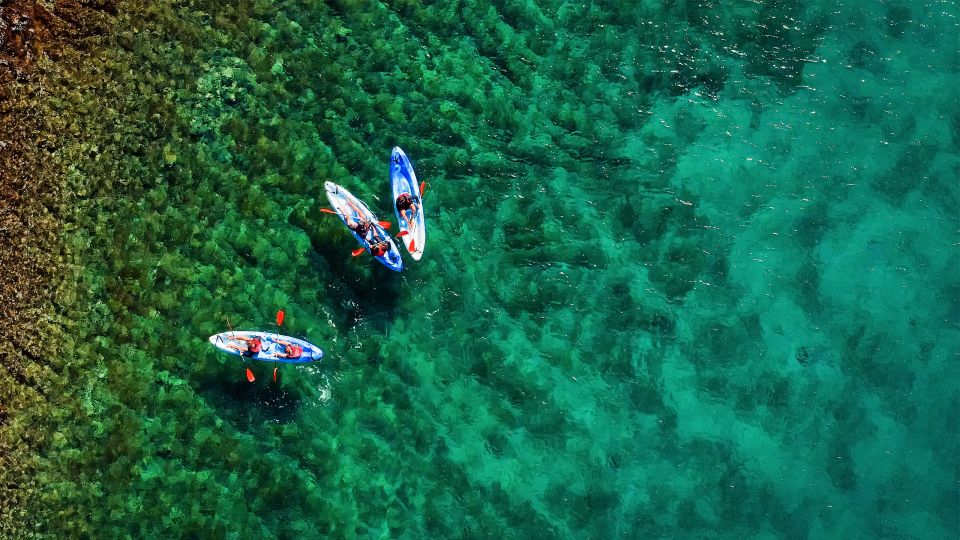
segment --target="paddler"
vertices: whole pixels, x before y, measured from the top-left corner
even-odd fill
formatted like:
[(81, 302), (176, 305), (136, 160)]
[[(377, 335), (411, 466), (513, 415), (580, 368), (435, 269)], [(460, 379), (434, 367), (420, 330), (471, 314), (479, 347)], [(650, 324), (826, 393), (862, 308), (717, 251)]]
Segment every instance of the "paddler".
[(284, 346), (284, 353), (275, 352), (273, 356), (290, 359), (296, 359), (301, 357), (303, 353), (303, 347), (298, 344), (278, 339), (274, 339), (274, 342)]
[(389, 243), (385, 241), (381, 241), (370, 246), (371, 254), (375, 257), (382, 257), (386, 255), (389, 251)]
[(230, 340), (244, 342), (243, 346), (228, 342), (227, 347), (239, 351), (244, 357), (252, 357), (261, 352), (262, 348), (262, 340), (258, 337), (249, 338), (242, 336), (231, 336)]
[(348, 228), (366, 241), (372, 244), (376, 236), (376, 231), (371, 220), (361, 218), (357, 220), (350, 217), (346, 219)]
[(395, 203), (397, 210), (400, 214), (407, 222), (411, 227), (413, 224), (413, 217), (417, 214), (418, 206), (409, 193), (405, 192), (397, 196)]

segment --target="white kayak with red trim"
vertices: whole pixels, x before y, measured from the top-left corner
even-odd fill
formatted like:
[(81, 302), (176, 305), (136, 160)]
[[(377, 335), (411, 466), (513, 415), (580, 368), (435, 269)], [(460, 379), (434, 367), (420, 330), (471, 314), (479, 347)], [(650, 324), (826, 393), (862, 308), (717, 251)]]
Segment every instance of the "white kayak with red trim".
[[(393, 147), (390, 165), (390, 176), (393, 199), (393, 205), (398, 222), (399, 230), (407, 233), (398, 236), (414, 260), (418, 260), (422, 257), (426, 235), (424, 214), (422, 200), (422, 189), (418, 182), (411, 162), (401, 148)], [(397, 208), (396, 201), (404, 192), (410, 197), (416, 208), (409, 220), (406, 212), (402, 212)]]

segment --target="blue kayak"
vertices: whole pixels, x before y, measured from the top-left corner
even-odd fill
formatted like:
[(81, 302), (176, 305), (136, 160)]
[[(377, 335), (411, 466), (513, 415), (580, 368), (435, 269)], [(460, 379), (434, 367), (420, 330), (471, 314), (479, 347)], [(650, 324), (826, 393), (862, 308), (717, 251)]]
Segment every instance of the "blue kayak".
[[(225, 353), (241, 356), (241, 351), (246, 349), (246, 343), (245, 339), (259, 338), (262, 342), (260, 352), (246, 357), (256, 360), (272, 362), (295, 364), (317, 362), (323, 357), (324, 353), (319, 347), (300, 339), (266, 332), (254, 331), (229, 331), (210, 336), (209, 342)], [(300, 358), (287, 358), (277, 354), (285, 354), (287, 343), (297, 345), (303, 349)]]
[[(373, 229), (374, 245), (383, 244), (387, 251), (381, 256), (374, 256), (374, 258), (391, 270), (399, 272), (403, 270), (404, 266), (401, 255), (393, 239), (385, 229), (379, 225), (379, 220), (369, 209), (365, 204), (344, 188), (332, 182), (326, 181), (325, 186), (326, 193), (332, 208), (346, 226), (349, 220), (356, 222), (363, 220), (370, 221)], [(347, 226), (348, 229), (362, 247), (373, 255), (371, 242), (359, 235)]]
[[(411, 163), (409, 159), (400, 147), (393, 147), (390, 165), (390, 176), (394, 208), (400, 230), (408, 233), (401, 238), (403, 243), (414, 260), (418, 260), (422, 257), (425, 240), (425, 222), (422, 201), (422, 191)], [(410, 212), (403, 213), (397, 208), (396, 201), (404, 193), (411, 199), (413, 206)]]

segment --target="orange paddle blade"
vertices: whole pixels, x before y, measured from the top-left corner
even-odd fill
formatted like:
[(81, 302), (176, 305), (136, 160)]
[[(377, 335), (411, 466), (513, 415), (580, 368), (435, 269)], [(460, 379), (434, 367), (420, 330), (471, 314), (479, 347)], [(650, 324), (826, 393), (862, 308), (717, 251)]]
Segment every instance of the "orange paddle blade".
[(422, 182), (421, 183), (419, 188), (420, 194), (421, 198), (425, 192), (426, 184), (426, 182), (424, 181)]
[(247, 380), (251, 383), (255, 381), (255, 378), (252, 372), (249, 368), (246, 368), (246, 374)]
[(276, 366), (273, 372), (273, 381), (276, 382), (277, 380), (277, 369)]
[(331, 209), (321, 207), (320, 210), (321, 212), (331, 214), (338, 214), (337, 212)]
[(358, 248), (352, 251), (352, 256), (356, 257), (363, 253), (365, 250), (365, 248)]
[(378, 221), (378, 224), (382, 227), (389, 230), (391, 226), (391, 223), (387, 221)]
[(399, 237), (403, 237), (409, 235), (409, 231), (405, 230), (403, 231), (401, 231), (396, 235), (399, 239)]
[(411, 240), (409, 247), (409, 251), (414, 252), (416, 251), (416, 247), (415, 240)]
[(278, 326), (282, 325), (282, 323), (284, 319), (285, 314), (283, 310), (279, 310), (276, 315), (276, 321)]

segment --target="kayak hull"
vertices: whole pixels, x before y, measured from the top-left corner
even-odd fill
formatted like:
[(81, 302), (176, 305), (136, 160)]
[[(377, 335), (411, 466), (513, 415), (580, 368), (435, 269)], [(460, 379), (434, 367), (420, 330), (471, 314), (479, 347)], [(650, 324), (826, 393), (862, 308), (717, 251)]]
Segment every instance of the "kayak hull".
[[(400, 239), (414, 260), (418, 260), (422, 257), (426, 235), (424, 214), (418, 181), (410, 160), (400, 147), (393, 147), (390, 164), (390, 177), (393, 199), (393, 204), (400, 231), (407, 231), (407, 234)], [(417, 210), (409, 221), (397, 208), (395, 201), (402, 193), (408, 193), (417, 206)]]
[[(300, 339), (266, 332), (254, 331), (231, 331), (213, 335), (208, 338), (209, 342), (221, 351), (233, 355), (242, 356), (240, 351), (231, 347), (230, 345), (245, 347), (245, 342), (236, 338), (241, 337), (249, 339), (259, 337), (262, 341), (261, 352), (247, 358), (260, 361), (295, 364), (313, 363), (321, 360), (324, 354), (320, 348), (310, 343)], [(304, 349), (301, 357), (293, 359), (275, 356), (278, 353), (283, 353), (285, 348), (283, 344), (277, 342), (278, 340), (297, 344)]]
[(341, 220), (360, 245), (370, 253), (371, 244), (366, 239), (357, 234), (347, 226), (347, 217), (356, 220), (365, 219), (371, 221), (376, 232), (380, 238), (385, 238), (389, 248), (385, 256), (373, 257), (379, 262), (391, 270), (398, 272), (403, 270), (403, 261), (399, 251), (393, 239), (385, 229), (378, 224), (379, 220), (366, 205), (346, 189), (332, 182), (326, 181), (325, 186), (326, 193), (330, 204)]

